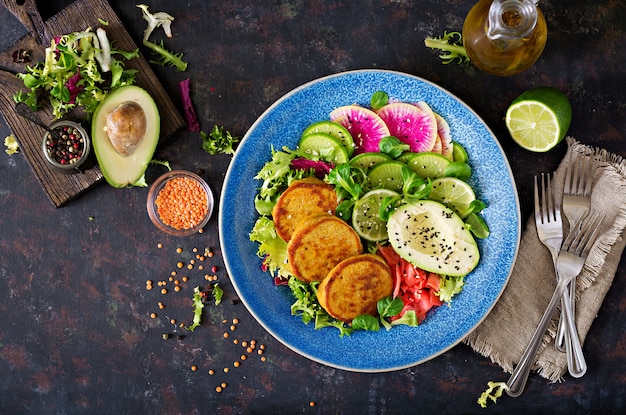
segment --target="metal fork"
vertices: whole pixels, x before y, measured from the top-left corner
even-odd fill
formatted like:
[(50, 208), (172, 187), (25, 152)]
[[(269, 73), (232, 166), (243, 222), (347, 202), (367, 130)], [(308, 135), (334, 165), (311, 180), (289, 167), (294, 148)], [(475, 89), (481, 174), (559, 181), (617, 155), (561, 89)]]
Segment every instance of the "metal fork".
[[(563, 231), (560, 206), (556, 197), (555, 187), (552, 182), (553, 174), (547, 174), (541, 173), (541, 191), (539, 191), (537, 175), (534, 180), (535, 222), (539, 239), (548, 249), (552, 255), (556, 278), (558, 283), (559, 277), (557, 266), (557, 261), (563, 238)], [(562, 332), (564, 337), (563, 344), (564, 350), (567, 354), (568, 368), (571, 375), (575, 377), (581, 377), (586, 371), (587, 367), (574, 320), (572, 309), (568, 306), (569, 298), (567, 290), (561, 300), (561, 304), (563, 327)]]
[(595, 240), (597, 231), (603, 219), (599, 214), (588, 214), (575, 229), (571, 231), (562, 246), (557, 261), (557, 266), (560, 277), (549, 303), (526, 349), (513, 373), (507, 382), (507, 394), (512, 397), (517, 397), (521, 395), (524, 389), (537, 352), (545, 332), (551, 320), (553, 314), (569, 282), (576, 278), (580, 272)]
[[(592, 165), (591, 161), (584, 157), (578, 157), (574, 158), (574, 152), (570, 150), (569, 159), (566, 171), (563, 193), (562, 210), (569, 223), (569, 228), (572, 230), (578, 221), (590, 208), (590, 201), (592, 178)], [(560, 351), (566, 351), (567, 338), (565, 333), (567, 324), (562, 313), (559, 322), (555, 344), (556, 349)], [(566, 297), (569, 297), (572, 319), (575, 319), (575, 282), (572, 282), (566, 291)]]

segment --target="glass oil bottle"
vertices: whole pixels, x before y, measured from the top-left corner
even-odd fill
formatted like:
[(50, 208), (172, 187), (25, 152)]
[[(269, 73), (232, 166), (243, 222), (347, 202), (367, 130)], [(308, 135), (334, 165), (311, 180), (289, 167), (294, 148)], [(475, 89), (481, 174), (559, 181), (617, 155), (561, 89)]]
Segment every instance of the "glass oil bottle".
[(481, 70), (494, 75), (503, 76), (509, 76), (522, 72), (534, 64), (540, 56), (545, 46), (547, 38), (547, 28), (544, 16), (533, 0), (480, 0), (469, 12), (465, 20), (462, 33), (465, 48), (472, 63)]

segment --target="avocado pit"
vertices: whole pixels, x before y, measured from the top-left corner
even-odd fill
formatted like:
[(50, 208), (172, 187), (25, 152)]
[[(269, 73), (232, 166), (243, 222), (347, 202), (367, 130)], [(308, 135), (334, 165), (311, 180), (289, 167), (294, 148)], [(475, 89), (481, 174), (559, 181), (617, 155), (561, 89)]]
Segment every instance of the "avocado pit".
[(117, 106), (114, 110), (107, 114), (106, 118), (105, 129), (107, 135), (113, 147), (118, 153), (124, 157), (132, 155), (143, 139), (145, 135), (147, 127), (146, 115), (142, 107), (137, 103), (133, 101), (126, 101)]

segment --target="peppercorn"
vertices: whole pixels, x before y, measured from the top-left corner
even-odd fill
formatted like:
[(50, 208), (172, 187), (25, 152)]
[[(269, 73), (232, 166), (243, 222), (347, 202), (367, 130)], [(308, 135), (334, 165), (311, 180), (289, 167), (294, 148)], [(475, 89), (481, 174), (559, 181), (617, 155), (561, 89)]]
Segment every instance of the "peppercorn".
[(63, 165), (76, 163), (82, 156), (85, 144), (85, 140), (79, 130), (71, 126), (63, 125), (54, 128), (54, 131), (59, 135), (61, 139), (57, 139), (50, 134), (46, 134), (46, 150), (49, 156), (55, 161)]

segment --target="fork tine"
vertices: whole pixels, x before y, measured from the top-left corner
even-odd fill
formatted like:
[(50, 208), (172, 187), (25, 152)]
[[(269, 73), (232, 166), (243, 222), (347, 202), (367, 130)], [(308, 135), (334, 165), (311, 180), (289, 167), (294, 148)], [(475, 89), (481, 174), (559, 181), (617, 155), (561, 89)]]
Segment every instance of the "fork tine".
[(548, 209), (547, 213), (549, 222), (553, 222), (556, 221), (556, 205), (555, 194), (554, 189), (551, 182), (551, 174), (546, 174), (547, 185), (543, 188), (547, 189), (546, 194)]
[(589, 213), (583, 217), (574, 231), (570, 232), (563, 245), (563, 249), (565, 249), (569, 252), (578, 256), (585, 257), (588, 255), (595, 240), (596, 234), (605, 216), (598, 213)]
[(591, 182), (593, 182), (593, 166), (591, 162), (591, 159), (585, 159), (585, 175), (584, 173), (585, 181), (585, 187), (583, 190), (583, 196), (587, 196), (587, 197), (591, 196)]
[(536, 222), (542, 222), (541, 214), (542, 212), (540, 205), (539, 195), (538, 188), (538, 179), (536, 174), (534, 177), (534, 208), (535, 218)]

